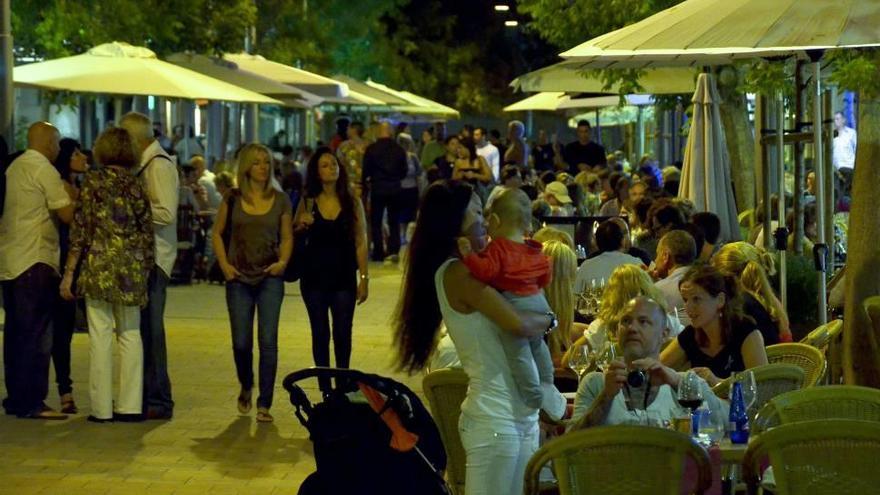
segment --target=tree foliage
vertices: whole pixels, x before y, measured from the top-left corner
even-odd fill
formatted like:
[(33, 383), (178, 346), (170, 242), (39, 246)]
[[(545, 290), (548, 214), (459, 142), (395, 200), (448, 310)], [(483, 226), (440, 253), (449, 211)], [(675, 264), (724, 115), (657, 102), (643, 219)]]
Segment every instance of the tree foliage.
[(528, 26), (549, 42), (563, 50), (571, 48), (590, 39), (633, 23), (681, 2), (683, 0), (519, 0), (516, 5), (519, 11), (529, 15), (532, 19)]
[(112, 41), (121, 41), (150, 48), (162, 55), (187, 50), (200, 53), (213, 54), (241, 50), (246, 29), (255, 19), (256, 9), (251, 0), (16, 0), (12, 5), (13, 32), (17, 57), (53, 58), (81, 53), (96, 45)]

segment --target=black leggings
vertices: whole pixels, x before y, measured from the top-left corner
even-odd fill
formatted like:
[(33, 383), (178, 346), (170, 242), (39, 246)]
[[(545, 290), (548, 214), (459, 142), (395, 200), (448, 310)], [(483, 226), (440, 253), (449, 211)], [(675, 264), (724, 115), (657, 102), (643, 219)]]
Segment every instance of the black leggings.
[(59, 396), (72, 393), (71, 366), (71, 343), (76, 321), (76, 314), (78, 301), (59, 300), (52, 318), (53, 331), (52, 352), (52, 360), (54, 364)]
[[(316, 366), (330, 366), (329, 348), (331, 332), (330, 325), (330, 316), (333, 321), (332, 335), (334, 344), (335, 368), (349, 368), (352, 347), (352, 326), (356, 295), (356, 290), (330, 290), (310, 289), (301, 285), (301, 293), (306, 306), (311, 326), (313, 358)], [(330, 390), (330, 384), (328, 380), (319, 380), (320, 389), (326, 392)]]

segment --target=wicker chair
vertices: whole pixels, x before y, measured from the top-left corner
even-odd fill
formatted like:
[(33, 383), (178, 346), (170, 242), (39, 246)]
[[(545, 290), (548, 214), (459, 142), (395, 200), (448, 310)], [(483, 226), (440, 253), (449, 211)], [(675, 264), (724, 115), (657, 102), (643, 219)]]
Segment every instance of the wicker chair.
[[(802, 387), (804, 380), (804, 370), (798, 366), (790, 364), (770, 364), (751, 368), (755, 378), (757, 393), (757, 397), (752, 410), (757, 411), (772, 398), (783, 393), (798, 390)], [(728, 398), (734, 375), (714, 387), (713, 392), (719, 397)]]
[(569, 433), (548, 442), (533, 455), (526, 468), (525, 493), (530, 495), (539, 494), (539, 477), (541, 469), (551, 461), (558, 481), (559, 495), (582, 494), (593, 494), (614, 495), (620, 494), (675, 495), (682, 493), (683, 476), (686, 459), (692, 458), (698, 470), (697, 487), (689, 487), (692, 491), (687, 493), (703, 493), (712, 483), (711, 467), (706, 451), (687, 436), (674, 431), (642, 426), (607, 426), (587, 429)]
[(830, 343), (842, 332), (843, 326), (843, 321), (838, 318), (816, 328), (801, 340), (801, 343), (815, 347), (823, 351), (825, 351)]
[(782, 394), (773, 398), (761, 408), (753, 425), (753, 431), (759, 433), (764, 430), (778, 426), (797, 422), (830, 419), (845, 419), (880, 422), (880, 390), (866, 387), (841, 385), (833, 386), (814, 387)]
[(804, 387), (810, 387), (818, 384), (824, 375), (826, 370), (826, 360), (823, 352), (812, 346), (799, 343), (785, 343), (768, 346), (766, 352), (769, 363), (781, 363), (797, 365), (803, 369), (805, 374), (804, 381)]
[(880, 458), (880, 423), (854, 420), (831, 420), (801, 422), (780, 426), (756, 436), (749, 444), (743, 463), (744, 475), (750, 494), (758, 493), (759, 477), (768, 459), (772, 468), (775, 481), (774, 493), (778, 495), (821, 495), (868, 494), (877, 493), (880, 486), (880, 470), (874, 466), (875, 459)]
[(466, 456), (458, 431), (458, 424), (461, 411), (461, 405), (465, 397), (469, 381), (465, 372), (461, 369), (445, 368), (428, 373), (423, 380), (423, 391), (427, 399), (434, 418), (437, 424), (447, 455), (447, 479), (454, 493), (460, 495), (465, 493)]

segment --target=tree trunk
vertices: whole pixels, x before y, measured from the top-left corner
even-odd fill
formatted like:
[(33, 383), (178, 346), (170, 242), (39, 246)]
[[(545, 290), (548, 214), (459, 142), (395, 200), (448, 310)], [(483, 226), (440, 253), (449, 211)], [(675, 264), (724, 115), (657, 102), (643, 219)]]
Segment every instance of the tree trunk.
[(880, 388), (880, 360), (877, 343), (880, 337), (874, 333), (872, 324), (861, 304), (868, 297), (880, 294), (880, 250), (880, 218), (877, 214), (876, 194), (880, 187), (880, 168), (877, 164), (880, 159), (880, 99), (861, 99), (859, 106), (859, 138), (854, 175), (851, 204), (845, 293), (844, 340), (843, 360), (844, 376), (846, 384), (870, 386)]
[(736, 69), (726, 68), (721, 71), (717, 78), (718, 87), (722, 100), (720, 106), (720, 117), (724, 128), (731, 168), (731, 178), (733, 182), (736, 202), (738, 213), (755, 207), (756, 181), (754, 154), (755, 146), (755, 140), (749, 120), (746, 95), (737, 89), (739, 83), (740, 75)]

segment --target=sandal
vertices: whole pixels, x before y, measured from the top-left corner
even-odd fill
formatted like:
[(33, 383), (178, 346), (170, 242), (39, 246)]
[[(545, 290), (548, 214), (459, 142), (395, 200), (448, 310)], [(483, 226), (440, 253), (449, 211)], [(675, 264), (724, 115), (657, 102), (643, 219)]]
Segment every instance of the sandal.
[(248, 390), (242, 389), (238, 397), (237, 402), (238, 411), (242, 414), (247, 414), (252, 408), (252, 391)]
[(61, 396), (60, 401), (61, 407), (60, 412), (66, 414), (78, 414), (78, 409), (73, 398), (72, 394), (68, 393)]
[(272, 423), (274, 420), (273, 416), (269, 412), (268, 408), (264, 408), (260, 407), (258, 410), (256, 417), (257, 422), (266, 423)]
[(18, 416), (26, 419), (58, 420), (64, 420), (69, 419), (67, 415), (55, 411), (44, 404), (41, 407), (29, 414), (23, 415)]

